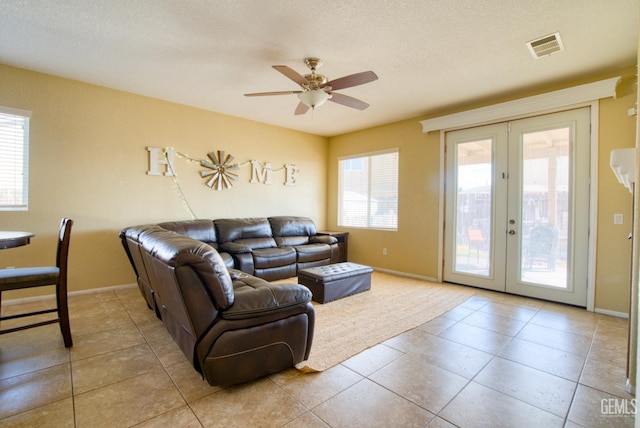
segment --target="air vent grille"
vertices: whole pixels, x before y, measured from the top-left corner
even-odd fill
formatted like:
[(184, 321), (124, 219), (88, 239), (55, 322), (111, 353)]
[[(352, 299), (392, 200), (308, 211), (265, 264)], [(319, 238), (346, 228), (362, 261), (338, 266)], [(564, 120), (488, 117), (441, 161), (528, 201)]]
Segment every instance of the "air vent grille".
[(538, 59), (564, 50), (564, 48), (559, 33), (553, 33), (553, 34), (528, 42), (527, 46), (529, 50), (535, 59)]

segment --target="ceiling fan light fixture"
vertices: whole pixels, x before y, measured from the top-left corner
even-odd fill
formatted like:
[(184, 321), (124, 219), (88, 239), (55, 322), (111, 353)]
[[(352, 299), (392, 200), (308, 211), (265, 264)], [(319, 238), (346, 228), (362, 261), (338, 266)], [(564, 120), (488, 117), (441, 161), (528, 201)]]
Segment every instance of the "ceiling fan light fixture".
[(315, 89), (299, 93), (298, 97), (302, 103), (314, 109), (319, 106), (323, 104), (326, 100), (330, 98), (329, 94), (323, 90), (319, 89)]

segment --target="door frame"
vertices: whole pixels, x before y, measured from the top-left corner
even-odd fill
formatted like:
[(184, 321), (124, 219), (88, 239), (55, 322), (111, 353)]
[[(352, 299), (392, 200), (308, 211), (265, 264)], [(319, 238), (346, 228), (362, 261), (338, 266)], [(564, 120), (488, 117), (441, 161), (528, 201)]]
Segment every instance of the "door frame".
[[(489, 120), (485, 118), (483, 122), (473, 123), (467, 121), (461, 125), (440, 129), (439, 215), (438, 246), (438, 281), (442, 283), (444, 266), (444, 251), (445, 195), (445, 183), (446, 167), (445, 158), (446, 132), (452, 131), (469, 127), (521, 119), (533, 116), (552, 113), (584, 107), (590, 107), (590, 118), (591, 122), (590, 137), (590, 163), (589, 222), (587, 288), (587, 310), (593, 312), (595, 308), (595, 281), (596, 261), (598, 182), (598, 131), (599, 103), (598, 99), (579, 102), (573, 104), (547, 108), (542, 108), (537, 104), (520, 111), (518, 115), (508, 115), (502, 105), (497, 105), (495, 115)], [(613, 94), (608, 96), (615, 96), (615, 90), (618, 80), (613, 87)], [(525, 98), (521, 102), (526, 105), (529, 99)], [(548, 96), (554, 98), (554, 92)], [(600, 98), (608, 97), (603, 94)]]

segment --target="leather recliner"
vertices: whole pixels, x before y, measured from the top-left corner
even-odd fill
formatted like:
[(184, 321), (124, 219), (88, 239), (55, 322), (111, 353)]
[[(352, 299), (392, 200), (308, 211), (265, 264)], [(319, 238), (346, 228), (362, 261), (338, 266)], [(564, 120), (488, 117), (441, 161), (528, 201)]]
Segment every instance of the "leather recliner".
[(245, 382), (288, 368), (308, 358), (312, 342), (315, 316), (309, 290), (300, 284), (271, 284), (264, 280), (227, 267), (220, 255), (211, 245), (157, 226), (134, 231), (124, 230), (120, 236), (135, 236), (139, 244), (140, 258), (147, 270), (149, 283), (160, 318), (186, 357), (211, 385), (228, 385)]
[[(150, 284), (148, 270), (142, 257), (141, 248), (139, 237), (142, 232), (152, 229), (163, 228), (211, 245), (214, 249), (218, 249), (217, 239), (214, 226), (212, 220), (187, 220), (183, 221), (164, 222), (156, 225), (149, 224), (125, 228), (120, 232), (120, 236), (123, 246), (136, 275), (138, 286), (149, 307), (155, 310), (159, 316), (157, 306), (154, 297), (154, 291)], [(234, 261), (230, 254), (224, 253), (220, 253), (221, 258), (227, 267), (234, 268)]]
[(296, 252), (296, 271), (307, 268), (332, 264), (338, 262), (339, 252), (336, 242), (337, 238), (327, 235), (318, 235), (314, 222), (310, 218), (288, 216), (268, 217), (273, 237), (278, 247), (292, 247)]
[(236, 268), (244, 272), (272, 281), (296, 276), (299, 269), (338, 262), (339, 252), (336, 238), (328, 235), (317, 235), (314, 222), (306, 217), (279, 216), (267, 218), (250, 218), (218, 219), (214, 220), (220, 249), (231, 254), (235, 261)]
[(272, 235), (271, 225), (266, 218), (236, 218), (234, 219), (218, 219), (214, 220), (221, 249), (233, 255), (237, 269), (267, 280), (273, 280), (292, 277), (296, 276), (296, 263), (297, 257), (295, 249), (291, 247), (278, 247), (276, 241)]

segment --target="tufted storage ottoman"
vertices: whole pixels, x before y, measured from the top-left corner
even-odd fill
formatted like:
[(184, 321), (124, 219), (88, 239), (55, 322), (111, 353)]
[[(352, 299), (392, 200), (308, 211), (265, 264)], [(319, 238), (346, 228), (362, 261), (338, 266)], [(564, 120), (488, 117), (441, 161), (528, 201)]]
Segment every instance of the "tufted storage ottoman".
[(312, 299), (317, 302), (322, 303), (326, 303), (354, 294), (369, 290), (371, 283), (371, 274), (373, 270), (371, 267), (349, 262), (345, 262), (335, 264), (303, 269), (298, 272), (298, 283), (305, 285), (310, 289), (313, 295)]

